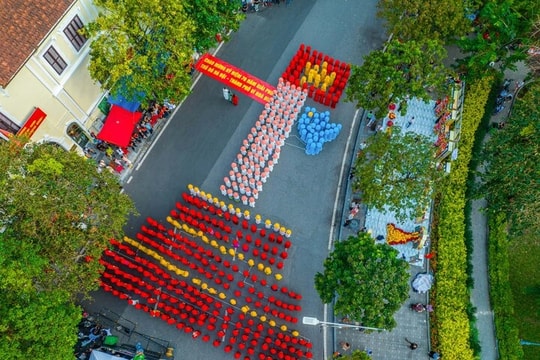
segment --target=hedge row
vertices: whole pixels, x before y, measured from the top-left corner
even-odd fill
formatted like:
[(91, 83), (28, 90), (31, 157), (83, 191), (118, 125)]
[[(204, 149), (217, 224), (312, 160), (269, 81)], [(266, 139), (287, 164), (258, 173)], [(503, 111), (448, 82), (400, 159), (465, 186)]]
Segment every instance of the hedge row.
[[(489, 110), (495, 108), (496, 99), (499, 94), (502, 83), (502, 76), (495, 74), (496, 78), (492, 83), (491, 90), (485, 107), (488, 111), (485, 111), (482, 119), (475, 133), (475, 140), (471, 151), (472, 157), (469, 163), (469, 172), (466, 195), (467, 201), (465, 207), (465, 219), (468, 219), (465, 229), (465, 243), (467, 251), (467, 267), (468, 281), (467, 285), (470, 290), (474, 287), (472, 256), (474, 249), (474, 240), (472, 230), (472, 202), (476, 195), (477, 187), (477, 172), (474, 170), (478, 169), (481, 159), (482, 150), (484, 146), (484, 141), (487, 134), (492, 128), (490, 124), (492, 120), (492, 111)], [(475, 355), (481, 354), (481, 347), (477, 325), (476, 309), (471, 302), (468, 309), (468, 313), (471, 330), (471, 336), (470, 340), (471, 346)]]
[(437, 328), (437, 346), (446, 359), (455, 359), (466, 360), (475, 358), (470, 342), (470, 326), (467, 310), (470, 303), (470, 296), (467, 284), (468, 280), (467, 267), (467, 251), (465, 243), (465, 221), (466, 187), (475, 133), (482, 119), (493, 79), (486, 78), (476, 82), (469, 87), (465, 96), (458, 157), (452, 164), (451, 172), (441, 183), (439, 189), (438, 223), (436, 231), (437, 237), (437, 259), (435, 311), (434, 318), (437, 322), (431, 325)]
[(515, 319), (514, 312), (514, 302), (509, 277), (510, 272), (509, 267), (508, 248), (510, 243), (507, 237), (505, 214), (501, 214), (488, 217), (489, 235), (488, 239), (489, 243), (489, 272), (491, 303), (495, 318), (495, 325), (498, 342), (498, 346), (499, 354), (501, 359), (515, 360), (523, 358), (523, 350), (520, 344), (519, 333)]

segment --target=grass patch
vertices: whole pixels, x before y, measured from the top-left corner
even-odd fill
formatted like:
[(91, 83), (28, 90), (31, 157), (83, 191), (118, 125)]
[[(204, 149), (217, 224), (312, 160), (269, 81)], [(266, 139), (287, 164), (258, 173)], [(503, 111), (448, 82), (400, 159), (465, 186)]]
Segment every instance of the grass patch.
[[(540, 258), (540, 240), (536, 237), (530, 234), (517, 238), (513, 239), (508, 253), (510, 268), (510, 283), (515, 303), (515, 317), (521, 339), (533, 342), (540, 343), (540, 265), (538, 261)], [(523, 345), (524, 359), (531, 360), (535, 360), (540, 359), (540, 346), (531, 346)]]

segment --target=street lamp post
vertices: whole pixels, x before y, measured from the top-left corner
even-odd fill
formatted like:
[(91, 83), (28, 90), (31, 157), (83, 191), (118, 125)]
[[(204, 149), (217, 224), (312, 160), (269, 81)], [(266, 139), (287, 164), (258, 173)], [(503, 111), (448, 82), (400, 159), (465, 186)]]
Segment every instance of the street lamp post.
[(317, 325), (334, 327), (341, 328), (346, 327), (359, 329), (374, 330), (384, 331), (386, 329), (379, 328), (360, 326), (362, 325), (356, 325), (339, 323), (335, 323), (317, 320), (319, 319), (312, 317), (303, 317), (302, 322), (303, 324), (308, 325), (316, 326)]

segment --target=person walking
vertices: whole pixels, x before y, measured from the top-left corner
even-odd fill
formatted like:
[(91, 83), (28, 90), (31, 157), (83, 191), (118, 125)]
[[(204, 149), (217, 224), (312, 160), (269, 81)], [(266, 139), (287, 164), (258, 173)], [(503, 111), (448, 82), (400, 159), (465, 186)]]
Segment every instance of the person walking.
[(373, 112), (373, 111), (370, 110), (366, 116), (366, 118), (368, 121), (366, 125), (366, 127), (372, 131), (375, 131), (376, 123), (376, 118)]
[(345, 227), (350, 225), (355, 217), (358, 213), (360, 209), (360, 205), (358, 204), (356, 204), (350, 208), (350, 212), (344, 224)]
[(223, 95), (224, 99), (230, 102), (232, 101), (232, 94), (230, 90), (226, 87), (223, 87)]
[(418, 344), (410, 341), (406, 338), (405, 337), (405, 341), (409, 344), (409, 348), (412, 350), (416, 350), (418, 348)]
[(375, 118), (374, 114), (372, 110), (371, 110), (367, 113), (366, 117), (368, 121), (367, 125), (365, 126), (370, 127), (375, 120)]
[(408, 128), (413, 124), (415, 117), (411, 117), (408, 121), (406, 125), (406, 128)]
[(233, 93), (231, 97), (231, 103), (235, 106), (237, 106), (238, 105), (239, 99), (237, 95)]

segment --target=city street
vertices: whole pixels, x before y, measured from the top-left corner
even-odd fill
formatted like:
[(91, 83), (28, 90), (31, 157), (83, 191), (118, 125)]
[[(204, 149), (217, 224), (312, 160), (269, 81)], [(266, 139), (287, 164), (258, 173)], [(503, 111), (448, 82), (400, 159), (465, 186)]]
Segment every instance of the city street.
[[(322, 270), (322, 265), (337, 234), (341, 223), (341, 211), (345, 193), (342, 182), (346, 181), (362, 114), (355, 109), (354, 104), (344, 103), (343, 99), (334, 110), (307, 99), (305, 106), (314, 106), (320, 111), (330, 110), (331, 121), (342, 124), (343, 128), (336, 140), (325, 144), (322, 152), (314, 156), (306, 155), (302, 143), (294, 129), (281, 152), (281, 156), (259, 196), (256, 206), (251, 212), (276, 221), (293, 230), (292, 245), (283, 273), (282, 283), (303, 296), (301, 316), (308, 316), (334, 321), (331, 313), (326, 314), (314, 287), (313, 280), (315, 273)], [(163, 221), (189, 183), (215, 195), (220, 195), (219, 188), (242, 143), (264, 106), (241, 94), (238, 106), (233, 106), (222, 98), (222, 84), (202, 75), (197, 81), (192, 93), (169, 119), (145, 156), (141, 158), (123, 188), (134, 200), (141, 216), (131, 219), (126, 230), (127, 236), (134, 237), (147, 216)], [(249, 13), (239, 32), (232, 34), (230, 42), (223, 45), (215, 55), (220, 58), (269, 83), (275, 85), (292, 57), (302, 43), (344, 62), (361, 64), (363, 56), (381, 46), (386, 37), (380, 22), (376, 17), (376, 2), (347, 0), (293, 0), (289, 6), (274, 6), (258, 13)], [(106, 293), (98, 292), (91, 307), (96, 310), (106, 307), (137, 323), (137, 330), (170, 341), (175, 348), (175, 359), (203, 360), (232, 358), (231, 354), (225, 354), (221, 348), (215, 348), (169, 326), (164, 322), (135, 309)], [(330, 331), (327, 344), (323, 343), (323, 332), (319, 327), (297, 324), (300, 334), (313, 342), (314, 359), (323, 359), (332, 354), (334, 340)]]

